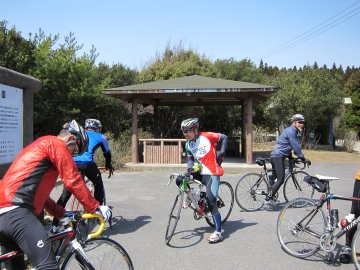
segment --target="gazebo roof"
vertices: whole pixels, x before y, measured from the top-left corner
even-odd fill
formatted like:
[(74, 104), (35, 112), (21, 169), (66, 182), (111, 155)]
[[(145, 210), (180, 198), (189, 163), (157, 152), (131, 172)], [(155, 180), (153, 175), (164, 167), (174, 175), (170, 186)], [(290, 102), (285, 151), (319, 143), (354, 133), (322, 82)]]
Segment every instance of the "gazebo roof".
[(208, 105), (239, 105), (245, 99), (251, 96), (255, 103), (261, 103), (276, 92), (277, 88), (273, 86), (214, 78), (193, 75), (193, 76), (182, 77), (173, 79), (165, 80), (108, 89), (103, 90), (104, 94), (130, 102), (136, 99), (140, 103), (147, 105), (181, 106)]

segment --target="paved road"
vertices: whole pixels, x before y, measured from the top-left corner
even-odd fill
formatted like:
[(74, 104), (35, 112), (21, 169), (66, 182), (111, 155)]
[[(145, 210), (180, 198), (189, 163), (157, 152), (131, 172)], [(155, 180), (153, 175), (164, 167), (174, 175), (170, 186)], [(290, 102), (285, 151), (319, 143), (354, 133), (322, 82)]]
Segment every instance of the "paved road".
[[(170, 171), (163, 170), (162, 172), (149, 172), (117, 173), (109, 180), (104, 175), (108, 203), (114, 207), (114, 225), (112, 230), (107, 230), (108, 235), (122, 244), (130, 254), (136, 269), (144, 270), (181, 269), (223, 269), (227, 270), (242, 269), (249, 269), (253, 270), (262, 269), (270, 270), (281, 269), (307, 270), (338, 269), (354, 269), (353, 265), (341, 265), (337, 259), (338, 249), (333, 254), (335, 258), (328, 263), (324, 261), (325, 252), (320, 252), (305, 260), (292, 257), (282, 251), (276, 235), (276, 222), (279, 211), (270, 208), (250, 213), (241, 211), (235, 202), (232, 215), (225, 224), (224, 242), (210, 245), (206, 239), (207, 235), (213, 231), (204, 220), (195, 221), (190, 210), (183, 211), (176, 232), (171, 241), (171, 247), (164, 245), (164, 236), (167, 223), (167, 218), (176, 193), (175, 184), (166, 187)], [(344, 195), (352, 195), (353, 177), (360, 164), (353, 163), (331, 164), (319, 164), (312, 165), (308, 172), (337, 177), (341, 179), (332, 183), (332, 192)], [(235, 186), (237, 179), (248, 171), (258, 170), (253, 168), (239, 168), (239, 174), (227, 174), (222, 178)], [(339, 209), (340, 218), (346, 215), (350, 207), (350, 202), (333, 201), (333, 206)], [(60, 186), (54, 190), (53, 198), (57, 198), (60, 191)], [(177, 168), (176, 172), (182, 173), (182, 169)], [(343, 244), (343, 240), (339, 243)]]

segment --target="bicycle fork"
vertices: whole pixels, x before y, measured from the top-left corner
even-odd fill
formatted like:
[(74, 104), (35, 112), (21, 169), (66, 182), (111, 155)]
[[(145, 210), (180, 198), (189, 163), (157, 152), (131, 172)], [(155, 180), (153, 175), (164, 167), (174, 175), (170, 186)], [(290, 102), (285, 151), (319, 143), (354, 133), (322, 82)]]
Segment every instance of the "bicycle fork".
[(71, 243), (75, 253), (76, 253), (75, 257), (76, 259), (79, 263), (83, 270), (84, 269), (91, 270), (95, 270), (87, 256), (82, 246), (77, 240), (78, 239), (74, 239)]

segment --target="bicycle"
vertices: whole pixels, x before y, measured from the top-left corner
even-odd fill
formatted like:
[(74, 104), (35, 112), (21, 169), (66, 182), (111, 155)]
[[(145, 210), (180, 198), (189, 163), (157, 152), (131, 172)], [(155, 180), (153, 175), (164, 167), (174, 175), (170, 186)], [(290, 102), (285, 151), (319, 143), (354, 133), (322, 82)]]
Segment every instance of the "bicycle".
[[(76, 196), (71, 195), (71, 197), (69, 205), (69, 210), (77, 211), (82, 210), (84, 210), (82, 205), (80, 203), (75, 197)], [(94, 196), (94, 191), (95, 189), (93, 183), (87, 178), (82, 170), (80, 170), (81, 175), (85, 182), (92, 195)], [(107, 178), (110, 178), (113, 174), (113, 169), (109, 169), (109, 173)], [(98, 167), (101, 172), (103, 172), (107, 169), (104, 167)], [(106, 194), (104, 191), (104, 200), (103, 205), (106, 205)]]
[[(272, 184), (276, 181), (273, 177), (273, 169), (268, 169), (266, 163), (266, 162), (270, 162), (270, 158), (257, 157), (256, 162), (258, 165), (263, 167), (263, 171), (259, 173), (249, 173), (241, 177), (237, 183), (235, 189), (235, 195), (236, 201), (239, 207), (246, 211), (256, 211), (260, 209), (264, 206), (266, 197), (271, 190)], [(307, 197), (312, 198), (314, 194), (314, 189), (307, 183), (303, 181), (304, 177), (310, 175), (303, 171), (305, 167), (311, 165), (310, 160), (302, 160), (298, 158), (292, 158), (294, 159), (289, 159), (287, 171), (285, 173), (285, 178), (283, 186), (283, 194), (286, 202), (290, 201), (295, 198), (302, 197)], [(303, 162), (303, 167), (296, 169), (296, 164), (299, 164)], [(273, 196), (274, 200), (278, 198), (278, 192)]]
[[(182, 208), (182, 204), (184, 200), (184, 196), (190, 196), (191, 202), (188, 208), (193, 209), (193, 216), (196, 221), (204, 217), (206, 221), (211, 227), (215, 227), (206, 198), (206, 191), (203, 184), (199, 180), (193, 179), (191, 175), (184, 173), (182, 181), (178, 188), (178, 193), (175, 198), (175, 200), (170, 212), (168, 223), (165, 236), (165, 244), (168, 245), (175, 231), (180, 215)], [(228, 182), (220, 181), (217, 199), (217, 206), (221, 216), (221, 224), (224, 224), (231, 214), (234, 202), (234, 192), (231, 185)], [(179, 176), (181, 174), (171, 173), (169, 182), (167, 184), (169, 186), (173, 179)], [(190, 195), (186, 193), (190, 184), (192, 192)], [(196, 200), (195, 196), (200, 199)]]
[[(51, 235), (50, 238), (52, 244), (52, 248), (61, 270), (67, 270), (85, 269), (89, 270), (110, 269), (114, 269), (115, 265), (119, 269), (126, 269), (133, 270), (134, 268), (130, 257), (124, 248), (118, 243), (110, 238), (100, 237), (105, 227), (105, 222), (102, 216), (98, 214), (83, 213), (82, 211), (67, 211), (61, 221), (63, 228), (61, 232)], [(25, 254), (20, 250), (13, 250), (0, 255), (0, 266), (9, 261)], [(101, 222), (96, 231), (89, 234), (83, 230), (83, 224), (89, 221), (87, 219), (97, 219)]]
[[(289, 255), (299, 258), (305, 258), (311, 256), (321, 249), (328, 253), (332, 252), (335, 248), (339, 239), (360, 222), (360, 217), (347, 224), (339, 224), (338, 211), (331, 208), (331, 200), (360, 201), (360, 198), (356, 198), (337, 195), (330, 193), (330, 182), (339, 178), (317, 175), (315, 176), (308, 176), (305, 180), (318, 191), (323, 193), (318, 201), (307, 198), (298, 198), (291, 201), (286, 204), (280, 213), (277, 222), (277, 235), (282, 248)], [(354, 235), (351, 246), (353, 263), (355, 264), (356, 269), (360, 269), (360, 226)], [(326, 214), (322, 208), (326, 203)], [(337, 233), (336, 232), (339, 227), (342, 229)]]

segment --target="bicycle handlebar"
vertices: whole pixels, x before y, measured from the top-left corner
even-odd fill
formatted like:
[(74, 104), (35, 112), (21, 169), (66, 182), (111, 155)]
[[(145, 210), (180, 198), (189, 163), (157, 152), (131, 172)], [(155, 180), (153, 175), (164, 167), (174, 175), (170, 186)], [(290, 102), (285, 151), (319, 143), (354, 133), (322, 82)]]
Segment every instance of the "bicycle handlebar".
[(105, 227), (105, 221), (102, 215), (93, 213), (85, 213), (80, 217), (83, 219), (87, 219), (96, 218), (100, 220), (100, 225), (97, 231), (93, 232), (90, 233), (87, 237), (88, 240), (91, 239), (95, 238), (101, 235)]
[(109, 166), (111, 167), (107, 169), (105, 166), (98, 166), (99, 170), (102, 171), (107, 171), (107, 170), (109, 171), (108, 176), (109, 179), (113, 174), (114, 170), (112, 166)]
[[(187, 178), (189, 180), (189, 184), (195, 183), (199, 184), (203, 184), (200, 181), (189, 177), (192, 175), (192, 174), (188, 172), (184, 174), (175, 173), (171, 173), (170, 176), (170, 178), (167, 184), (168, 186), (172, 182), (174, 178), (176, 178), (181, 175), (185, 178)], [(195, 173), (197, 172), (192, 172)]]
[(100, 223), (99, 227), (95, 232), (91, 232), (87, 237), (87, 240), (95, 238), (101, 235), (103, 231), (105, 228), (105, 221), (102, 215), (94, 213), (82, 213), (82, 211), (67, 211), (61, 221), (64, 225), (70, 225), (72, 228), (71, 224), (72, 222), (76, 222), (82, 219), (90, 219), (95, 218), (99, 219)]
[(291, 159), (289, 159), (289, 164), (290, 162), (294, 163), (291, 165), (295, 166), (293, 165), (302, 163), (304, 165), (300, 168), (298, 169), (303, 170), (306, 168), (307, 165), (308, 169), (311, 164), (311, 161), (307, 159), (293, 158)]

